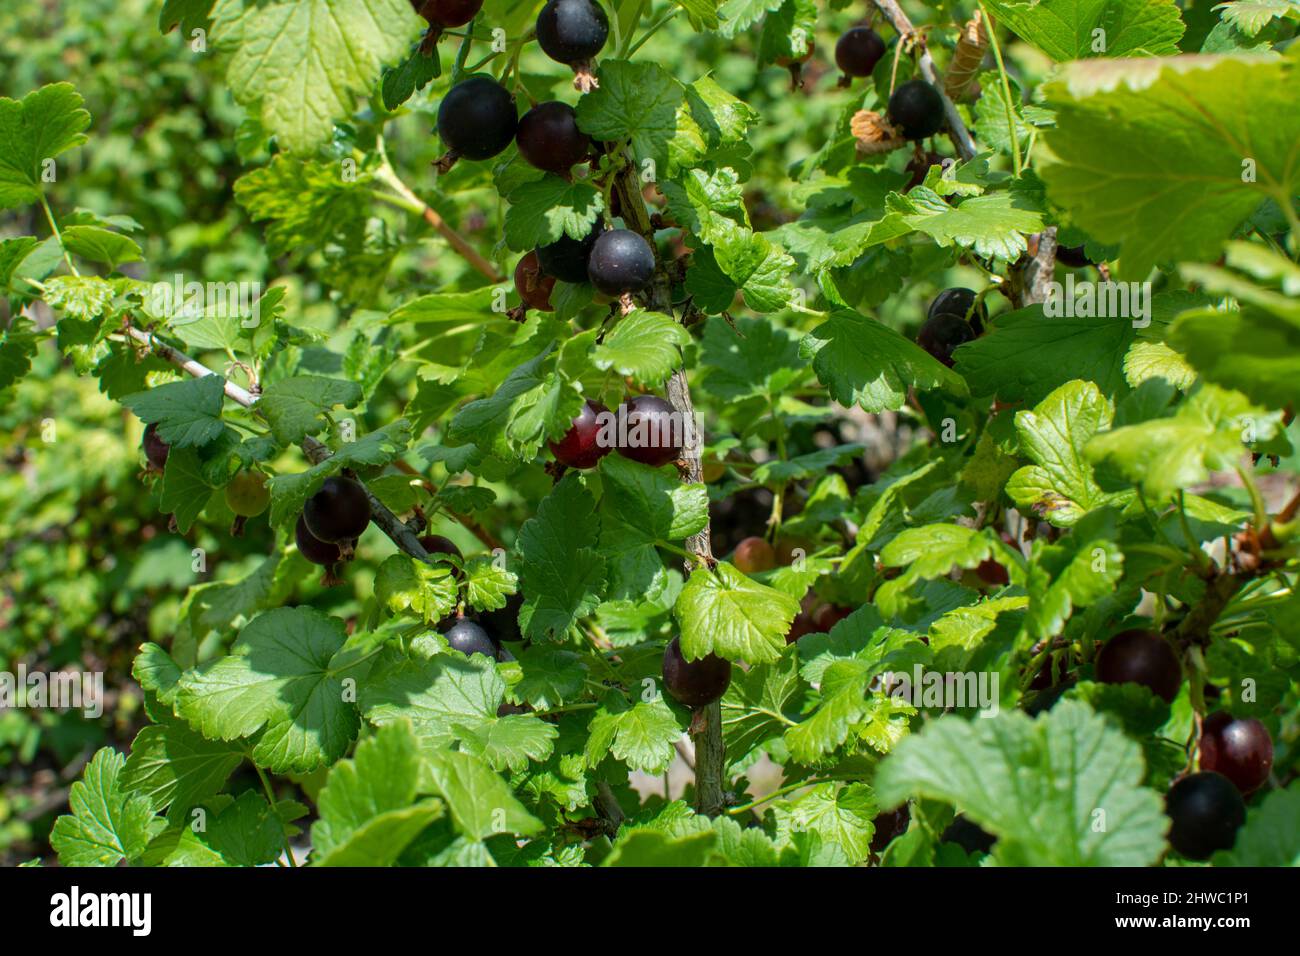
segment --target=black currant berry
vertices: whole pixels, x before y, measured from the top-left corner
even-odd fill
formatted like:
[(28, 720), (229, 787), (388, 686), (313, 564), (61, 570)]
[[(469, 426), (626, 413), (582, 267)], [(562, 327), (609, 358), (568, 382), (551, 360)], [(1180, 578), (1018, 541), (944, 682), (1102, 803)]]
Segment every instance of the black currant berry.
[(663, 677), (664, 685), (670, 695), (685, 706), (695, 708), (701, 707), (720, 699), (730, 683), (732, 666), (730, 661), (711, 654), (699, 660), (687, 661), (681, 653), (680, 639), (675, 637), (666, 647), (663, 662)]
[(740, 541), (734, 550), (732, 564), (745, 575), (768, 571), (776, 567), (776, 557), (775, 550), (764, 538), (751, 536)]
[(304, 508), (303, 515), (308, 530), (321, 541), (338, 543), (358, 538), (365, 531), (371, 516), (369, 500), (365, 491), (359, 483), (348, 478), (336, 476), (326, 479), (318, 492), (309, 498)]
[(479, 624), (467, 619), (460, 619), (443, 635), (451, 648), (467, 655), (482, 654), (496, 660), (499, 654), (499, 647), (487, 632)]
[(555, 243), (540, 247), (536, 251), (542, 270), (545, 274), (562, 281), (573, 283), (584, 283), (588, 281), (588, 262), (593, 248), (601, 233), (600, 227), (596, 226), (583, 240), (576, 240), (564, 233)]
[(1099, 652), (1095, 666), (1095, 673), (1098, 681), (1111, 684), (1136, 683), (1143, 685), (1167, 702), (1172, 702), (1177, 695), (1183, 676), (1178, 658), (1170, 644), (1157, 633), (1141, 629), (1130, 629), (1109, 638)]
[(307, 526), (304, 515), (300, 515), (295, 526), (295, 537), (297, 548), (304, 558), (313, 564), (329, 567), (341, 561), (341, 554), (337, 544), (322, 541), (314, 536)]
[(169, 454), (170, 446), (158, 434), (158, 427), (156, 423), (151, 423), (146, 426), (143, 434), (142, 447), (149, 465), (152, 469), (160, 472), (163, 471)]
[(595, 288), (601, 292), (614, 297), (641, 291), (649, 285), (655, 269), (654, 251), (642, 236), (627, 229), (614, 229), (601, 234), (593, 247), (588, 264), (588, 277)]
[(532, 251), (521, 257), (515, 269), (514, 280), (516, 291), (526, 307), (546, 312), (555, 310), (550, 298), (556, 281), (554, 277), (544, 274), (536, 251)]
[(1238, 790), (1227, 777), (1215, 772), (1200, 772), (1185, 777), (1173, 784), (1166, 797), (1166, 811), (1171, 821), (1168, 839), (1172, 847), (1184, 856), (1194, 860), (1208, 859), (1215, 851), (1230, 849), (1235, 842), (1237, 830), (1244, 823), (1246, 812), (1244, 800)]
[(520, 591), (507, 598), (506, 605), (502, 608), (480, 613), (480, 622), (491, 633), (497, 635), (500, 641), (519, 641), (523, 639), (518, 619), (525, 597)]
[(422, 3), (412, 0), (417, 12), (432, 24), (445, 28), (459, 27), (469, 23), (478, 13), (483, 5), (483, 0), (426, 0)]
[(1093, 264), (1087, 257), (1084, 245), (1070, 247), (1058, 246), (1056, 252), (1056, 258), (1059, 263), (1072, 268), (1082, 268)]
[(936, 134), (944, 125), (943, 101), (937, 90), (925, 80), (913, 79), (896, 88), (888, 103), (888, 116), (891, 124), (899, 130), (907, 140), (918, 140)]
[(604, 47), (609, 34), (609, 20), (603, 8), (593, 0), (549, 0), (536, 20), (536, 33), (539, 44), (545, 54), (554, 61), (568, 65), (578, 65), (590, 60)]
[(452, 555), (458, 559), (462, 559), (463, 555), (457, 545), (444, 535), (428, 534), (420, 537), (419, 542), (426, 552), (431, 556), (442, 554)]
[(453, 155), (473, 160), (484, 160), (500, 153), (507, 148), (515, 136), (518, 120), (514, 98), (505, 88), (489, 77), (474, 76), (456, 85), (444, 97), (438, 111), (437, 130)]
[(862, 26), (849, 29), (838, 40), (835, 51), (836, 64), (846, 76), (857, 77), (869, 77), (885, 52), (885, 44), (881, 37), (871, 28)]
[(992, 848), (997, 838), (963, 816), (957, 815), (941, 836), (941, 841), (955, 843), (968, 853), (988, 853)]
[(520, 119), (516, 136), (516, 143), (522, 157), (534, 167), (561, 175), (567, 175), (571, 167), (587, 158), (591, 147), (591, 139), (577, 127), (575, 110), (565, 102), (552, 101), (542, 103), (531, 109)]
[(905, 804), (895, 810), (882, 813), (876, 816), (873, 822), (874, 831), (870, 846), (871, 850), (879, 855), (893, 839), (906, 831), (910, 823), (910, 808)]
[(1199, 748), (1200, 768), (1205, 771), (1214, 771), (1226, 777), (1245, 795), (1259, 788), (1268, 778), (1273, 764), (1273, 744), (1267, 728), (1258, 719), (1239, 719), (1224, 711), (1217, 711), (1204, 720)]
[(624, 414), (626, 426), (624, 440), (620, 440), (618, 451), (625, 457), (653, 467), (659, 467), (680, 458), (683, 434), (678, 424), (678, 417), (672, 405), (665, 400), (652, 395), (639, 395), (624, 404)]
[(981, 334), (983, 330), (983, 322), (987, 315), (987, 311), (982, 302), (976, 307), (976, 294), (973, 290), (963, 287), (954, 287), (940, 292), (933, 300), (926, 316), (931, 319), (940, 314), (955, 315), (969, 322), (976, 334)]
[(600, 403), (587, 400), (578, 416), (573, 419), (569, 430), (559, 442), (548, 442), (548, 446), (558, 462), (571, 468), (586, 469), (594, 467), (602, 457), (612, 450), (612, 442), (602, 446), (598, 440), (601, 430), (599, 416), (609, 414), (608, 409)]
[(918, 334), (917, 343), (934, 358), (950, 368), (954, 365), (953, 353), (957, 347), (973, 340), (976, 336), (974, 329), (963, 319), (950, 314), (942, 313), (926, 320)]

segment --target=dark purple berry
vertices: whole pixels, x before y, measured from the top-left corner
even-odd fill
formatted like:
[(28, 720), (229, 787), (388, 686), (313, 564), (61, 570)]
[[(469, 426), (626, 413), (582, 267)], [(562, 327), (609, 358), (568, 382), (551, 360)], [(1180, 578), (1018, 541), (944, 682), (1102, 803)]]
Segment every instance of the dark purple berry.
[(369, 499), (363, 487), (349, 478), (336, 476), (326, 479), (318, 492), (309, 498), (304, 508), (303, 515), (308, 530), (320, 541), (338, 543), (358, 538), (365, 531), (371, 516)]
[(460, 619), (448, 629), (444, 636), (451, 648), (467, 655), (482, 654), (496, 660), (499, 654), (499, 647), (482, 626), (468, 619)]
[(711, 654), (699, 660), (687, 661), (681, 653), (680, 639), (675, 637), (666, 647), (663, 662), (663, 681), (668, 693), (683, 705), (692, 708), (702, 707), (721, 698), (730, 683), (732, 666), (730, 661)]
[(1218, 850), (1230, 849), (1235, 842), (1237, 831), (1244, 822), (1246, 814), (1245, 803), (1239, 791), (1227, 777), (1215, 772), (1200, 772), (1184, 777), (1172, 786), (1166, 796), (1166, 812), (1171, 821), (1168, 837), (1170, 845), (1182, 855), (1193, 860), (1206, 860)]
[(548, 442), (548, 446), (558, 462), (572, 468), (585, 469), (594, 467), (602, 457), (612, 451), (612, 442), (603, 445), (598, 441), (601, 431), (600, 415), (609, 415), (608, 409), (600, 403), (587, 400), (578, 416), (573, 419), (569, 430), (559, 442)]
[(307, 527), (304, 516), (300, 514), (295, 527), (295, 537), (297, 548), (304, 558), (313, 564), (328, 567), (338, 563), (341, 559), (341, 554), (337, 545), (333, 543), (322, 541), (314, 536)]
[(624, 404), (622, 414), (624, 418), (625, 434), (619, 437), (619, 453), (632, 460), (654, 467), (659, 467), (680, 458), (684, 435), (679, 418), (672, 405), (663, 399), (652, 395), (639, 395)]
[(954, 365), (953, 353), (957, 347), (973, 340), (976, 336), (970, 324), (957, 316), (942, 313), (926, 320), (918, 334), (917, 343), (934, 358), (950, 368)]
[(944, 125), (943, 101), (937, 90), (925, 80), (914, 79), (897, 87), (888, 102), (888, 116), (891, 124), (902, 132), (903, 136), (910, 140), (917, 140), (936, 134)]
[(624, 229), (616, 229), (601, 234), (595, 242), (588, 263), (588, 277), (595, 288), (601, 292), (615, 297), (644, 290), (650, 284), (655, 268), (655, 254), (648, 242), (637, 233)]
[(1248, 794), (1259, 788), (1268, 778), (1272, 767), (1274, 752), (1271, 736), (1262, 722), (1256, 719), (1239, 719), (1224, 711), (1217, 711), (1203, 721), (1199, 749), (1200, 769), (1224, 774), (1243, 794)]
[(609, 21), (604, 9), (593, 0), (549, 0), (538, 16), (536, 23), (537, 40), (544, 53), (554, 61), (568, 65), (576, 65), (591, 60), (604, 46), (609, 34)]
[(591, 147), (591, 139), (578, 128), (575, 111), (568, 104), (557, 101), (543, 102), (531, 109), (520, 119), (516, 136), (516, 143), (522, 157), (535, 168), (567, 176), (571, 167), (587, 158)]
[(1174, 700), (1182, 683), (1183, 675), (1178, 658), (1170, 644), (1157, 633), (1142, 629), (1130, 629), (1117, 634), (1106, 641), (1098, 655), (1095, 667), (1096, 678), (1099, 682), (1112, 684), (1137, 683), (1145, 686), (1168, 703)]
[(863, 26), (850, 28), (841, 36), (836, 45), (835, 56), (837, 66), (845, 75), (855, 77), (869, 77), (885, 52), (885, 43), (873, 29)]
[(142, 447), (149, 465), (156, 471), (163, 471), (168, 457), (170, 446), (158, 434), (158, 427), (156, 423), (151, 423), (146, 426), (143, 434)]
[(562, 281), (573, 283), (584, 283), (588, 281), (588, 262), (593, 248), (601, 233), (600, 227), (596, 226), (583, 240), (576, 240), (564, 233), (555, 243), (540, 247), (536, 251), (542, 270), (545, 274)]
[(437, 124), (439, 135), (453, 154), (472, 160), (483, 160), (495, 156), (507, 148), (515, 136), (518, 120), (514, 98), (505, 88), (489, 77), (473, 76), (456, 85), (444, 97), (438, 111)]

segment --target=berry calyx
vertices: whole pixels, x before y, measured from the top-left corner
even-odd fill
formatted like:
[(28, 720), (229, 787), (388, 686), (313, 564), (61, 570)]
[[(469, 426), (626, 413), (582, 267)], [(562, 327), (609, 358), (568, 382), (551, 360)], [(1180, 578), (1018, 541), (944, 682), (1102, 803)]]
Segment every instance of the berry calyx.
[(1172, 647), (1157, 633), (1142, 629), (1130, 629), (1111, 637), (1102, 647), (1096, 661), (1095, 672), (1098, 681), (1111, 684), (1134, 683), (1142, 684), (1167, 702), (1172, 702), (1177, 694), (1183, 678), (1181, 665)]
[(872, 28), (861, 26), (849, 29), (838, 40), (835, 51), (836, 64), (846, 77), (869, 77), (885, 52), (885, 42)]
[[(489, 77), (473, 76), (459, 83), (447, 93), (439, 107), (437, 121), (438, 133), (450, 151), (450, 158), (462, 157), (472, 160), (484, 160), (499, 154), (509, 146), (516, 133), (518, 119), (514, 98), (505, 88)], [(449, 162), (439, 168), (449, 168)]]
[(1171, 821), (1168, 837), (1170, 845), (1182, 855), (1193, 860), (1207, 860), (1215, 851), (1230, 849), (1235, 842), (1237, 831), (1244, 822), (1246, 814), (1245, 802), (1238, 790), (1227, 777), (1215, 772), (1200, 772), (1182, 778), (1171, 787), (1166, 796), (1166, 812)]
[(944, 120), (943, 99), (933, 85), (923, 80), (915, 79), (898, 86), (890, 97), (887, 110), (890, 123), (901, 132), (906, 139), (917, 140), (933, 135), (943, 128)]
[(745, 575), (768, 571), (776, 568), (776, 554), (771, 544), (761, 537), (751, 536), (740, 541), (734, 550), (732, 564)]
[(606, 43), (609, 32), (609, 20), (603, 8), (593, 0), (549, 0), (536, 20), (536, 32), (538, 43), (545, 54), (554, 61), (571, 66), (583, 65), (599, 53)]
[(228, 506), (235, 515), (245, 518), (257, 516), (266, 510), (270, 502), (270, 494), (267, 488), (265, 475), (260, 472), (246, 470), (236, 474), (227, 485), (225, 489), (225, 497)]
[(584, 469), (595, 467), (599, 460), (612, 450), (612, 442), (603, 445), (598, 441), (601, 430), (600, 415), (609, 415), (609, 409), (597, 402), (587, 400), (578, 416), (572, 419), (570, 428), (559, 442), (548, 442), (548, 447), (558, 462), (571, 468)]
[(516, 143), (522, 157), (536, 168), (562, 175), (568, 175), (571, 167), (587, 158), (591, 147), (591, 139), (578, 128), (574, 109), (566, 103), (551, 100), (535, 106), (520, 119), (516, 135)]
[(475, 654), (482, 654), (496, 660), (499, 655), (499, 647), (484, 628), (470, 620), (462, 618), (452, 625), (443, 636), (451, 648), (468, 656)]
[(1202, 770), (1216, 772), (1228, 778), (1242, 794), (1248, 794), (1259, 788), (1268, 778), (1273, 762), (1273, 742), (1267, 728), (1257, 719), (1239, 719), (1224, 711), (1217, 711), (1203, 721), (1199, 748), (1200, 766)]
[(526, 308), (532, 308), (540, 311), (549, 312), (555, 310), (550, 298), (557, 279), (543, 273), (537, 251), (532, 251), (520, 258), (514, 272), (515, 288)]
[(370, 520), (371, 514), (368, 496), (360, 484), (348, 478), (336, 476), (326, 479), (318, 492), (308, 499), (303, 511), (303, 518), (310, 533), (323, 542), (341, 543), (358, 538), (365, 530)]
[(585, 283), (588, 279), (588, 262), (593, 248), (601, 233), (598, 225), (584, 239), (576, 240), (564, 233), (556, 242), (538, 248), (536, 252), (542, 271), (547, 275), (559, 280), (572, 283)]
[(712, 654), (695, 661), (687, 661), (682, 654), (679, 638), (675, 637), (666, 647), (663, 662), (663, 682), (668, 693), (685, 706), (696, 708), (705, 706), (721, 698), (730, 683), (732, 667), (731, 662)]
[(663, 399), (652, 395), (639, 395), (624, 404), (626, 431), (625, 440), (619, 441), (618, 452), (625, 457), (653, 467), (659, 467), (680, 458), (682, 446), (681, 430), (677, 425), (678, 417), (672, 405)]
[(942, 313), (929, 318), (922, 326), (917, 337), (917, 344), (942, 364), (951, 368), (954, 363), (953, 354), (956, 348), (975, 339), (976, 335), (971, 325), (962, 318), (950, 314)]
[(142, 441), (142, 448), (151, 469), (160, 472), (164, 470), (170, 449), (169, 444), (162, 440), (158, 433), (158, 427), (156, 423), (150, 423), (145, 428)]
[(588, 261), (587, 275), (594, 287), (601, 292), (614, 297), (642, 291), (650, 284), (655, 268), (654, 251), (642, 236), (627, 229), (615, 229), (603, 233), (597, 238)]

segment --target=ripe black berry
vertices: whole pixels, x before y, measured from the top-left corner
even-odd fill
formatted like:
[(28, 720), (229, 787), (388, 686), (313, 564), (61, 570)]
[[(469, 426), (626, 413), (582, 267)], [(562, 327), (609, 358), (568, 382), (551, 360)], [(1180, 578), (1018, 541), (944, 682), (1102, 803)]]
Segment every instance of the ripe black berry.
[(338, 543), (358, 538), (364, 531), (369, 522), (371, 514), (369, 501), (365, 491), (360, 484), (346, 477), (330, 477), (324, 482), (320, 490), (309, 499), (304, 507), (303, 516), (308, 530), (320, 541)]
[(849, 29), (838, 40), (835, 51), (836, 64), (845, 75), (853, 77), (869, 77), (885, 52), (885, 43), (875, 31), (868, 27), (859, 26)]
[(536, 21), (537, 40), (544, 53), (554, 61), (568, 65), (581, 64), (595, 56), (604, 47), (609, 31), (609, 20), (603, 8), (593, 0), (548, 0)]
[(450, 647), (467, 655), (482, 654), (495, 660), (499, 654), (499, 647), (486, 631), (478, 624), (467, 619), (459, 619), (444, 635)]
[(518, 620), (520, 611), (525, 599), (520, 591), (507, 598), (506, 604), (503, 608), (480, 613), (480, 622), (491, 633), (497, 635), (500, 641), (519, 641), (523, 639)]
[(747, 575), (771, 570), (776, 567), (776, 554), (772, 546), (764, 538), (751, 536), (740, 541), (734, 550), (732, 562), (736, 568)]
[(989, 853), (997, 839), (962, 815), (957, 815), (941, 836), (941, 841), (955, 843), (968, 853)]
[(938, 132), (943, 126), (944, 121), (943, 102), (941, 96), (933, 86), (924, 80), (914, 79), (903, 84), (896, 88), (888, 103), (888, 116), (891, 124), (900, 130), (905, 138), (912, 140), (922, 139)]
[(649, 285), (655, 269), (654, 251), (642, 236), (627, 229), (616, 229), (601, 234), (597, 239), (588, 262), (588, 277), (596, 289), (608, 295), (615, 296), (641, 291)]
[(1230, 849), (1234, 844), (1237, 830), (1245, 820), (1246, 810), (1242, 796), (1228, 778), (1215, 772), (1200, 772), (1185, 777), (1173, 784), (1166, 797), (1166, 812), (1172, 821), (1167, 840), (1183, 856), (1196, 860), (1208, 859), (1215, 851)]
[(588, 281), (588, 263), (593, 247), (601, 234), (601, 230), (598, 224), (583, 240), (575, 240), (566, 234), (554, 243), (540, 247), (536, 251), (543, 272), (556, 279), (572, 283), (584, 283)]
[(417, 0), (412, 0), (417, 12), (432, 24), (445, 28), (451, 28), (466, 25), (477, 15), (483, 4), (483, 0), (426, 0), (422, 3)]
[(516, 132), (518, 121), (514, 98), (505, 88), (489, 77), (475, 76), (461, 82), (448, 92), (439, 107), (437, 122), (439, 135), (454, 155), (473, 160), (482, 160), (497, 155), (509, 146)]
[(532, 251), (520, 258), (514, 273), (515, 289), (526, 307), (546, 312), (553, 311), (554, 307), (550, 299), (556, 281), (554, 277), (544, 274), (536, 251)]
[(585, 469), (594, 467), (601, 458), (612, 450), (612, 442), (602, 445), (598, 440), (601, 430), (599, 415), (609, 415), (608, 409), (600, 403), (587, 400), (578, 416), (572, 419), (571, 427), (560, 442), (549, 442), (548, 446), (558, 462), (572, 468)]
[(685, 706), (695, 708), (702, 707), (719, 699), (725, 692), (730, 682), (732, 666), (730, 661), (711, 654), (699, 660), (688, 662), (682, 655), (679, 638), (674, 638), (666, 648), (663, 661), (663, 681), (668, 693)]
[(1071, 247), (1057, 246), (1056, 258), (1059, 263), (1072, 268), (1081, 268), (1092, 265), (1086, 254), (1085, 245)]
[(1273, 744), (1267, 728), (1257, 719), (1237, 719), (1225, 711), (1217, 711), (1203, 721), (1199, 750), (1201, 770), (1217, 772), (1228, 778), (1242, 794), (1248, 794), (1259, 788), (1268, 778), (1273, 762)]
[(672, 405), (665, 400), (652, 395), (639, 395), (625, 403), (626, 440), (620, 440), (618, 451), (625, 457), (657, 468), (679, 458), (681, 453), (682, 431), (677, 425), (678, 417)]
[(871, 850), (876, 853), (881, 853), (893, 839), (906, 831), (910, 823), (910, 808), (905, 804), (895, 810), (882, 813), (876, 816), (873, 821), (874, 831), (870, 846)]
[(970, 324), (963, 319), (950, 314), (942, 313), (926, 320), (918, 334), (917, 343), (934, 358), (950, 368), (954, 365), (953, 354), (956, 348), (974, 339), (976, 335)]
[(163, 471), (169, 454), (170, 446), (158, 434), (158, 427), (156, 423), (151, 423), (146, 426), (143, 434), (142, 447), (151, 468), (157, 471)]
[(295, 527), (295, 537), (297, 548), (304, 558), (314, 564), (327, 567), (335, 564), (341, 560), (341, 554), (337, 544), (322, 541), (314, 536), (308, 528), (304, 516), (300, 514)]
[(976, 305), (977, 296), (973, 290), (963, 287), (954, 287), (940, 292), (933, 300), (926, 316), (931, 318), (941, 314), (954, 315), (968, 321), (977, 335), (983, 333), (983, 322), (987, 315), (987, 310), (982, 302)]
[(1131, 682), (1144, 685), (1167, 702), (1172, 702), (1177, 694), (1183, 678), (1181, 666), (1173, 649), (1159, 634), (1141, 629), (1130, 629), (1111, 637), (1102, 647), (1096, 661), (1095, 670), (1097, 680), (1103, 683), (1119, 684)]
[(520, 119), (516, 136), (516, 143), (523, 158), (536, 168), (562, 175), (568, 174), (572, 166), (587, 158), (591, 145), (590, 138), (578, 128), (575, 111), (568, 104), (557, 101), (543, 102), (531, 109)]

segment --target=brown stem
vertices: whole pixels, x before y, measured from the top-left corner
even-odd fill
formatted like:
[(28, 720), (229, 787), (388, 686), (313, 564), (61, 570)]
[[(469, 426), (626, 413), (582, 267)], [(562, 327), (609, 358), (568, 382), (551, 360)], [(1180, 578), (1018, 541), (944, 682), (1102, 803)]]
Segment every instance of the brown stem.
[[(366, 489), (371, 508), (371, 521), (405, 553), (418, 560), (429, 561), (429, 555), (420, 544), (416, 535), (408, 528), (372, 493)], [(143, 331), (129, 324), (125, 326), (126, 334), (159, 357), (196, 378), (217, 374), (213, 370), (182, 352), (160, 341), (151, 333)], [(314, 464), (318, 464), (331, 456), (332, 452), (326, 445), (309, 436), (304, 439), (301, 446), (306, 457)], [(239, 405), (252, 409), (256, 403), (256, 398), (244, 389), (226, 380), (224, 387), (225, 394)]]
[[(920, 73), (936, 90), (942, 99), (948, 124), (949, 136), (954, 146), (964, 160), (972, 159), (978, 150), (955, 105), (944, 91), (942, 79), (927, 49), (922, 47), (917, 62)], [(895, 0), (874, 0), (875, 5), (890, 22), (901, 38), (914, 35), (916, 31), (909, 19)]]
[[(468, 530), (491, 551), (504, 546), (491, 532), (474, 519), (446, 509), (446, 513)], [(419, 471), (404, 461), (398, 460), (393, 462), (394, 467), (405, 474), (421, 478)], [(431, 482), (421, 479), (421, 485), (429, 494), (436, 494), (437, 489)]]

